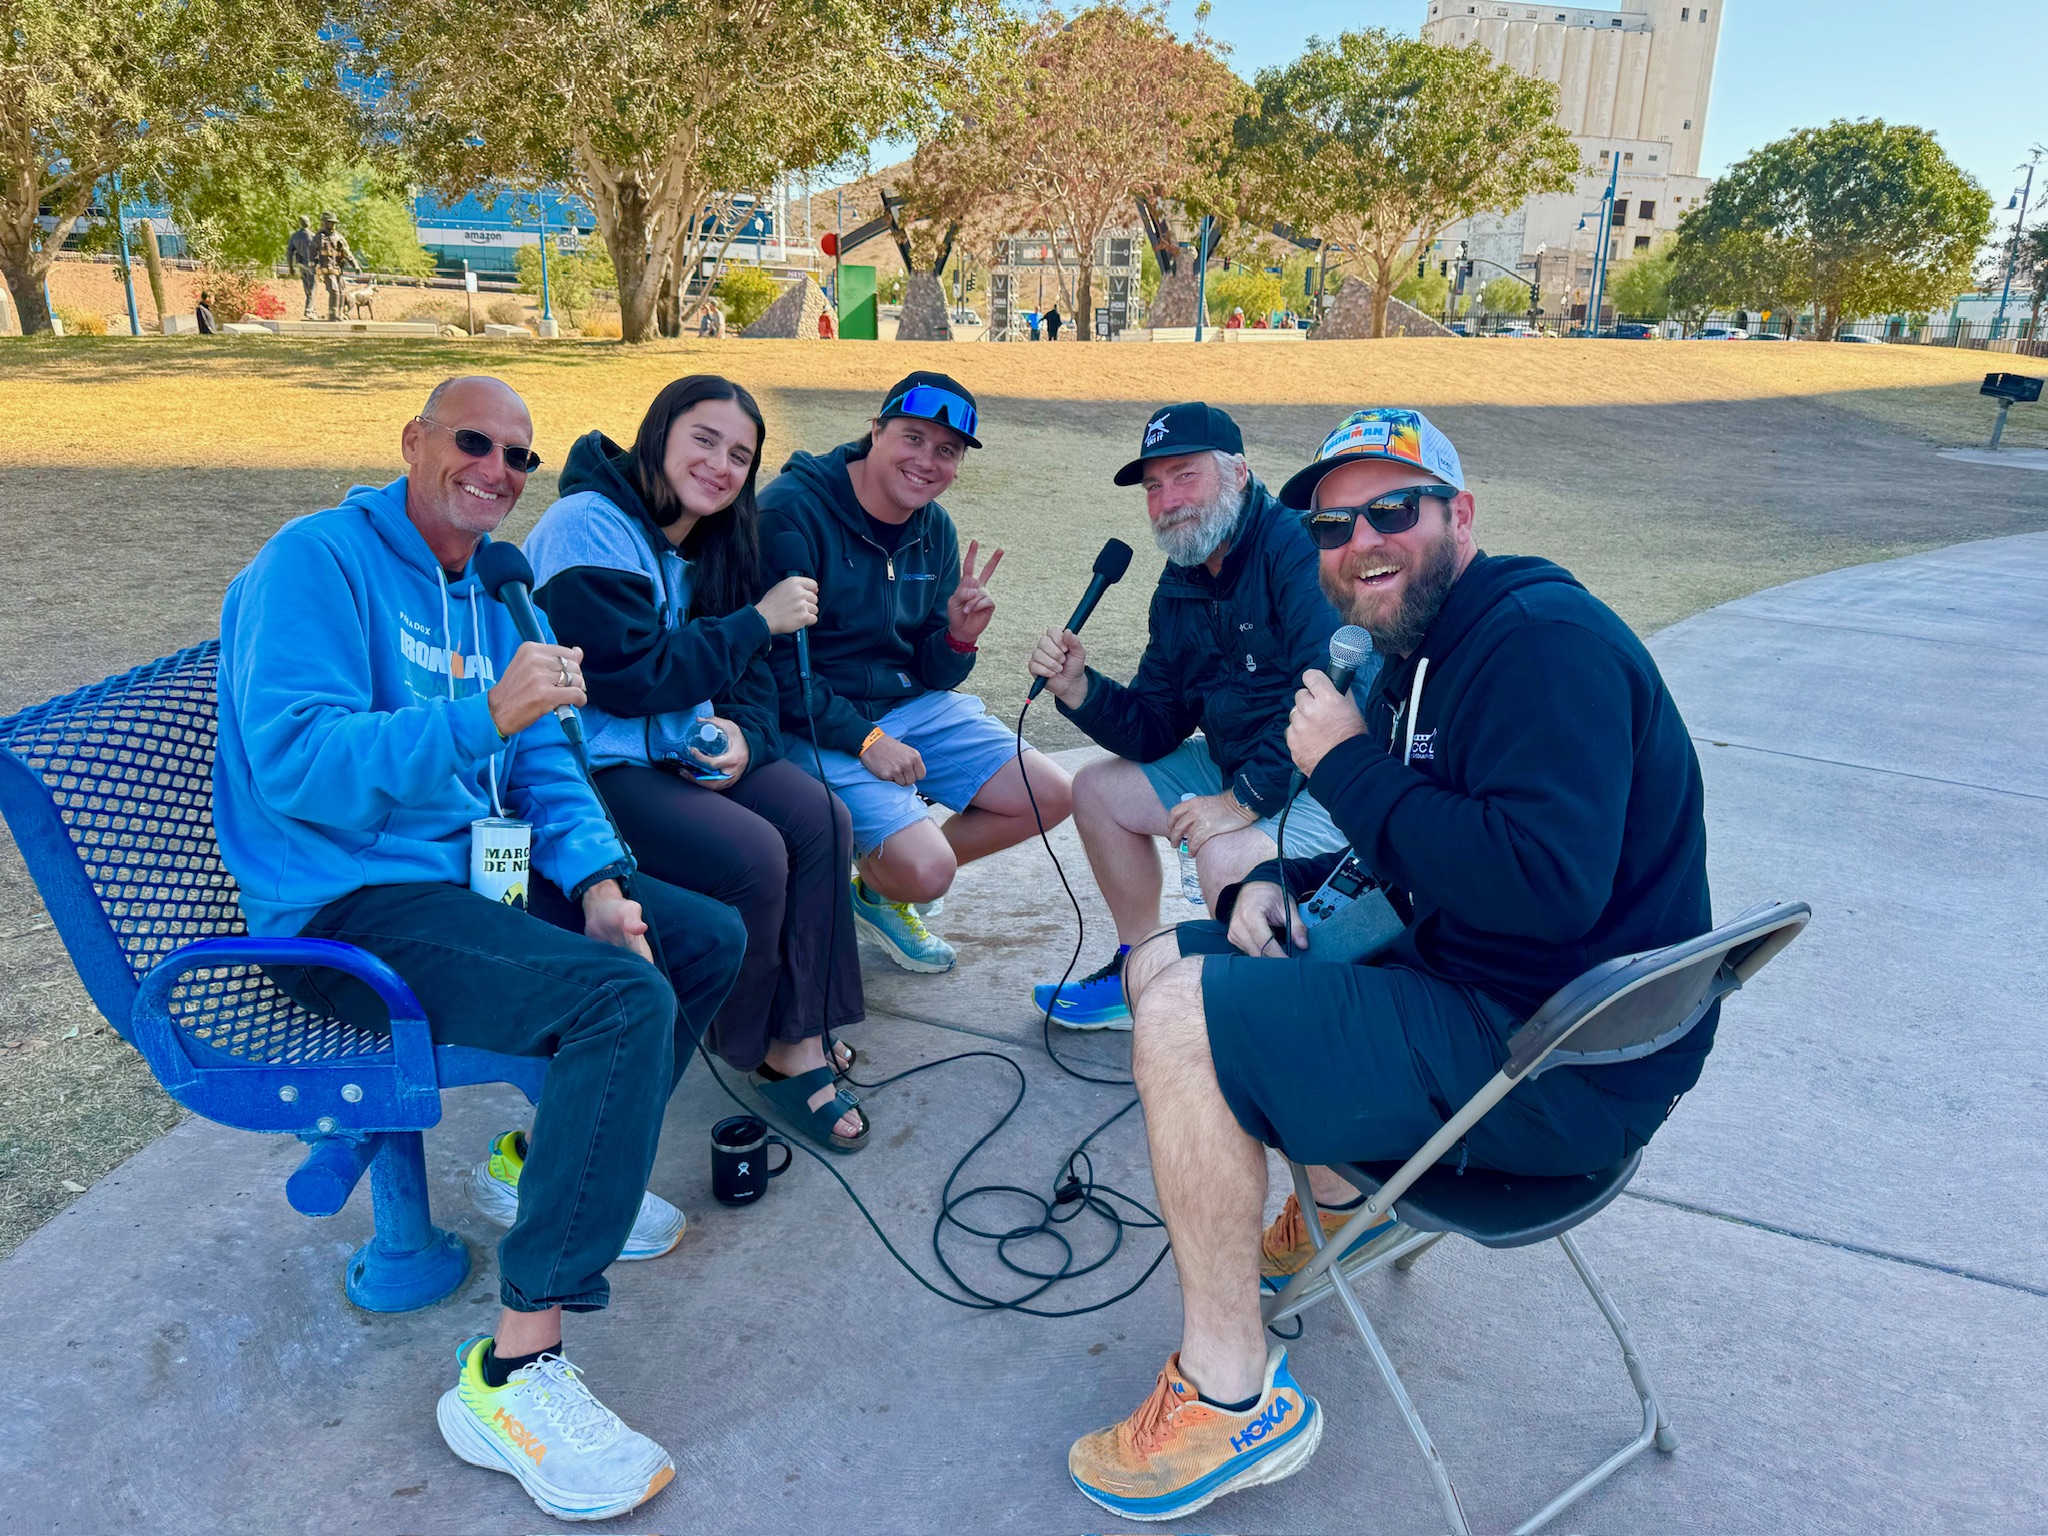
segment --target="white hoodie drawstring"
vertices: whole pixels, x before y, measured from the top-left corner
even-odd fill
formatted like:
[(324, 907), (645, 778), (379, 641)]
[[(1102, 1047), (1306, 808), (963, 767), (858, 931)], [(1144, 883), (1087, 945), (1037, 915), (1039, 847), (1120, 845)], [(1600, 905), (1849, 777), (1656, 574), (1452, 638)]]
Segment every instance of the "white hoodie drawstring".
[[(456, 699), (455, 668), (458, 649), (453, 630), (448, 600), (448, 585), (445, 573), (437, 564), (437, 576), (442, 612), (448, 698), (452, 702)], [(494, 815), (501, 820), (505, 815), (499, 793), (496, 771), (496, 753), (487, 759), (488, 787)], [(480, 619), (474, 590), (471, 591), (469, 601), (474, 639), (481, 669), (483, 648)]]
[(1424, 657), (1418, 660), (1406, 711), (1403, 763), (1407, 767), (1411, 760), (1420, 699), (1429, 663), (1428, 658)]

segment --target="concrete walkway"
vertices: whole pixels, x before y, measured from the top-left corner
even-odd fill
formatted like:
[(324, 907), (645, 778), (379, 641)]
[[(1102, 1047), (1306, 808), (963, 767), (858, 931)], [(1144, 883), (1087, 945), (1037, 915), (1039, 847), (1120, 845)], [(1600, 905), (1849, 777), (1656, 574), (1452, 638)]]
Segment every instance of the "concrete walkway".
[[(1652, 644), (1697, 736), (1707, 778), (1717, 913), (1777, 895), (1812, 901), (1808, 935), (1728, 1009), (1710, 1068), (1651, 1151), (1635, 1189), (1584, 1233), (1660, 1380), (1683, 1444), (1626, 1470), (1558, 1526), (1563, 1531), (2035, 1532), (2048, 1502), (2048, 1243), (2042, 1232), (2048, 967), (2048, 535), (2028, 535), (1835, 573), (1756, 595), (1674, 626)], [(340, 1263), (367, 1232), (366, 1196), (326, 1223), (296, 1217), (281, 1195), (296, 1144), (189, 1123), (130, 1161), (0, 1265), (10, 1368), (0, 1380), (0, 1532), (519, 1532), (548, 1526), (511, 1481), (456, 1463), (432, 1428), (454, 1343), (493, 1315), (492, 1231), (465, 1210), (459, 1174), (523, 1106), (507, 1092), (458, 1093), (428, 1145), (438, 1217), (467, 1236), (480, 1260), (464, 1293), (420, 1314), (371, 1318), (340, 1300)], [(1105, 1524), (1064, 1480), (1068, 1441), (1136, 1406), (1177, 1332), (1171, 1264), (1115, 1309), (1062, 1321), (976, 1314), (940, 1303), (898, 1270), (821, 1167), (803, 1158), (759, 1207), (733, 1213), (710, 1201), (703, 1131), (729, 1104), (696, 1068), (676, 1102), (656, 1183), (694, 1218), (674, 1256), (616, 1270), (613, 1312), (574, 1325), (572, 1348), (610, 1403), (673, 1449), (681, 1475), (627, 1530), (1082, 1532)], [(1374, 1276), (1363, 1292), (1482, 1529), (1503, 1529), (1630, 1432), (1634, 1404), (1614, 1349), (1555, 1248), (1498, 1255), (1448, 1243), (1408, 1276)], [(936, 980), (870, 968), (872, 1019), (852, 1034), (878, 1074), (971, 1048), (1017, 1061), (1032, 1091), (964, 1180), (1050, 1189), (1070, 1148), (1129, 1095), (1062, 1077), (1044, 1058), (1025, 984), (1065, 963), (1073, 921), (1041, 850), (1027, 847), (971, 870), (936, 925), (962, 942), (962, 967)], [(1440, 1530), (1422, 1466), (1354, 1337), (1325, 1313), (1293, 1348), (1298, 1372), (1330, 1415), (1317, 1461), (1293, 1481), (1215, 1505), (1202, 1526), (1278, 1533)], [(870, 1096), (879, 1145), (838, 1165), (911, 1260), (933, 1273), (928, 1235), (946, 1171), (1010, 1102), (1012, 1076), (995, 1062), (969, 1059)], [(1141, 1126), (1130, 1114), (1093, 1146), (1100, 1180), (1148, 1198)], [(1069, 1307), (1114, 1294), (1151, 1262), (1158, 1236), (1134, 1231), (1104, 1270), (1054, 1295)], [(952, 1242), (958, 1268), (982, 1288), (1016, 1294), (983, 1245)], [(1064, 1044), (1084, 1063), (1121, 1064), (1122, 1039), (1091, 1035)], [(1108, 930), (1088, 891), (1090, 969)], [(1054, 840), (1077, 883), (1086, 871), (1067, 831)], [(1019, 1219), (1016, 1199), (981, 1213), (989, 1227)], [(1074, 1239), (1086, 1259), (1103, 1251), (1100, 1227)]]

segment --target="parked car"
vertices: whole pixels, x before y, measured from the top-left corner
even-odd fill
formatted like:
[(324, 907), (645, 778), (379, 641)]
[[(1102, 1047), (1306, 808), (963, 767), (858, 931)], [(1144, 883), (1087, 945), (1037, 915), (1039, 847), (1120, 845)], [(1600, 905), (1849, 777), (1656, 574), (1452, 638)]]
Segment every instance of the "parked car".
[(1791, 339), (1778, 332), (1760, 332), (1750, 335), (1749, 339), (1755, 341), (1782, 342)]
[(977, 311), (970, 307), (963, 307), (954, 311), (951, 318), (953, 324), (959, 325), (980, 326), (982, 322)]
[(1748, 330), (1732, 327), (1710, 326), (1702, 329), (1697, 335), (1697, 339), (1738, 341), (1751, 339)]
[(1649, 340), (1662, 339), (1660, 330), (1653, 324), (1626, 322), (1617, 325), (1608, 335), (1616, 339)]
[(1506, 325), (1494, 334), (1504, 337), (1533, 338), (1537, 333), (1525, 324), (1516, 324)]
[(1447, 328), (1451, 334), (1461, 337), (1467, 337), (1471, 334), (1465, 321), (1454, 321)]
[(1834, 340), (1845, 343), (1880, 345), (1886, 344), (1882, 338), (1856, 333), (1841, 333)]

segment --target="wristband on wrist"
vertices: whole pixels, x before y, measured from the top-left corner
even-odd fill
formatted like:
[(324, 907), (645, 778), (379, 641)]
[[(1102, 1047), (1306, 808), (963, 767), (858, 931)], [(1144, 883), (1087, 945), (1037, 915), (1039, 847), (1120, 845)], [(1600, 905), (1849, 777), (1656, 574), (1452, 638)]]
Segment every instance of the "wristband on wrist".
[(962, 642), (955, 639), (949, 631), (945, 638), (948, 646), (955, 654), (972, 654), (978, 650), (978, 644), (974, 642)]
[(865, 752), (883, 738), (885, 734), (880, 726), (875, 726), (867, 735), (856, 754), (857, 757), (864, 756)]

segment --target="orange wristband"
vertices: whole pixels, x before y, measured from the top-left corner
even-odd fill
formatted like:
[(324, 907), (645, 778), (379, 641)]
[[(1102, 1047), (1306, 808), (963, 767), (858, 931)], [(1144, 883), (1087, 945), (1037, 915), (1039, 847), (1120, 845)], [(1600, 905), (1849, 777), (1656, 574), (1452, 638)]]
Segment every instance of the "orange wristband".
[(881, 727), (876, 726), (870, 732), (863, 742), (856, 756), (862, 756), (875, 744), (885, 736)]

